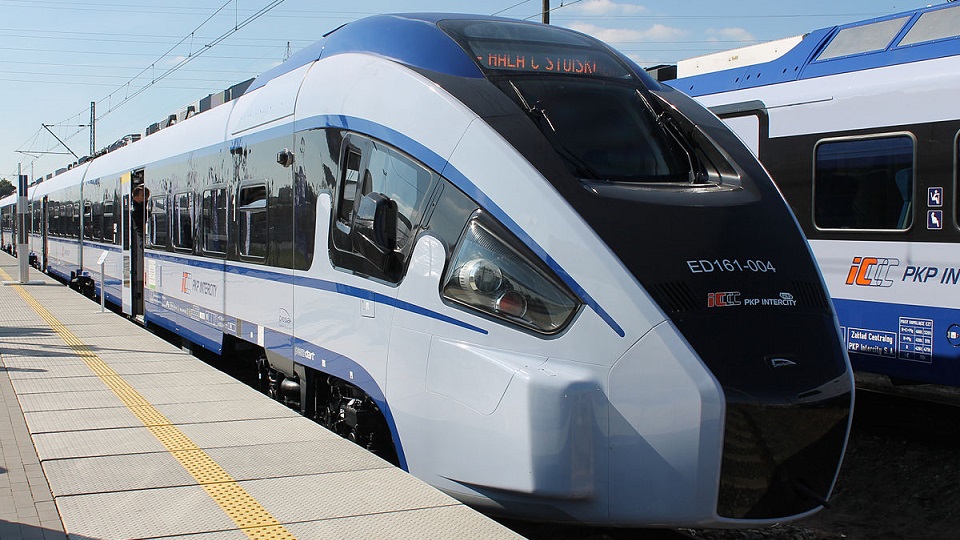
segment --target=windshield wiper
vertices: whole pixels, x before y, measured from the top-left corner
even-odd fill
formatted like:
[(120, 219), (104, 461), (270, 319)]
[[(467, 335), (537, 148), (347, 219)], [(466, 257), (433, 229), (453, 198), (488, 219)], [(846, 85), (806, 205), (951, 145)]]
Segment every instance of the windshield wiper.
[[(581, 177), (602, 180), (602, 176), (594, 169), (565, 145), (559, 135), (546, 110), (537, 102), (531, 106), (521, 91), (512, 81), (508, 81), (525, 111), (535, 122), (543, 134), (548, 138), (555, 150), (577, 170)], [(545, 124), (548, 129), (543, 128)]]
[(653, 118), (655, 122), (662, 132), (669, 138), (673, 140), (684, 154), (688, 164), (688, 180), (691, 184), (695, 184), (700, 176), (696, 163), (698, 163), (693, 150), (686, 141), (682, 131), (673, 118), (664, 110), (656, 111), (652, 105), (638, 89), (636, 93)]

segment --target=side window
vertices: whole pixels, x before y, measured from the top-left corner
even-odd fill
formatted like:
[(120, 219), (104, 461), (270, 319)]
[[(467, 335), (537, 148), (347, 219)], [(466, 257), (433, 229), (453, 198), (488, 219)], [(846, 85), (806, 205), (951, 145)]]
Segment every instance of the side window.
[(957, 139), (953, 146), (954, 155), (953, 156), (953, 162), (956, 163), (957, 170), (953, 174), (953, 194), (956, 199), (953, 206), (953, 220), (960, 228), (960, 133), (957, 133)]
[(202, 201), (201, 217), (202, 221), (201, 226), (203, 237), (203, 251), (208, 254), (221, 255), (226, 254), (227, 238), (227, 188), (216, 188), (204, 191)]
[(376, 193), (383, 194), (396, 203), (397, 207), (396, 238), (396, 249), (403, 253), (407, 253), (416, 228), (419, 224), (422, 211), (433, 184), (434, 176), (428, 170), (411, 159), (391, 149), (378, 144), (371, 154), (370, 160), (361, 189), (360, 196)]
[(189, 250), (193, 248), (193, 210), (194, 200), (193, 193), (188, 192), (179, 193), (174, 196), (174, 209), (173, 244), (175, 248), (180, 249)]
[(81, 217), (80, 202), (75, 202), (71, 204), (71, 223), (70, 236), (74, 238), (79, 238), (81, 231), (80, 225)]
[(91, 239), (95, 238), (94, 233), (94, 212), (92, 203), (88, 202), (83, 202), (83, 238), (87, 239)]
[(352, 148), (348, 148), (346, 156), (344, 170), (341, 184), (339, 192), (338, 213), (338, 221), (342, 224), (349, 228), (352, 222), (354, 210), (356, 193), (360, 175), (361, 155), (358, 149)]
[(823, 229), (906, 230), (911, 226), (914, 185), (914, 141), (911, 136), (903, 134), (884, 137), (821, 141), (814, 149), (814, 222), (817, 227)]
[(159, 247), (166, 247), (168, 239), (168, 225), (167, 202), (166, 196), (160, 195), (149, 198), (149, 242), (152, 246)]
[[(352, 240), (350, 235), (355, 211), (357, 191), (361, 172), (362, 154), (359, 148), (347, 144), (345, 152), (341, 162), (343, 166), (341, 170), (340, 181), (337, 187), (336, 214), (336, 220), (331, 230), (332, 243), (336, 249), (342, 252), (352, 252)], [(334, 263), (339, 264), (337, 254), (332, 254)]]
[(103, 240), (108, 243), (116, 243), (116, 236), (117, 222), (115, 217), (114, 202), (112, 199), (106, 199), (103, 203)]
[(261, 260), (265, 259), (267, 252), (268, 226), (267, 192), (265, 184), (242, 187), (239, 192), (237, 204), (238, 252), (243, 257)]
[(331, 230), (331, 239), (334, 249), (330, 251), (332, 263), (336, 266), (389, 282), (399, 282), (423, 216), (423, 210), (435, 186), (438, 176), (410, 157), (382, 143), (351, 134), (346, 140), (338, 194), (335, 226)]
[(59, 236), (59, 219), (58, 215), (59, 211), (59, 207), (56, 202), (50, 201), (47, 206), (48, 232), (49, 236)]
[(32, 234), (36, 235), (41, 233), (42, 221), (42, 207), (40, 201), (35, 201), (33, 204), (35, 205), (32, 214)]
[(960, 228), (960, 134), (958, 132), (954, 147), (955, 154), (954, 157), (954, 161), (957, 170), (954, 173), (953, 186), (955, 198), (954, 211), (954, 216), (955, 224)]
[(66, 206), (59, 202), (56, 202), (54, 208), (54, 215), (56, 222), (56, 235), (59, 237), (64, 237), (66, 228), (64, 223), (66, 214)]
[(92, 204), (92, 216), (93, 218), (91, 226), (92, 230), (92, 238), (103, 241), (103, 208), (102, 203), (96, 202)]
[(60, 202), (58, 205), (58, 212), (57, 212), (59, 224), (58, 223), (59, 236), (64, 238), (68, 236), (69, 226), (69, 213), (70, 207), (69, 203)]

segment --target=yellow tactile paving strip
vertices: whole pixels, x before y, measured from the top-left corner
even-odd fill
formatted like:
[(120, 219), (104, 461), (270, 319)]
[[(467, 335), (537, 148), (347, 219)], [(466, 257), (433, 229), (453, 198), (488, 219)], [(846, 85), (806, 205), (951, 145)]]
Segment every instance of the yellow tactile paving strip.
[[(11, 286), (114, 393), (122, 402), (164, 446), (178, 462), (251, 540), (279, 540), (296, 538), (291, 533), (209, 456), (175, 426), (55, 317), (30, 295), (26, 289), (18, 285)], [(0, 277), (8, 281), (12, 278), (1, 268)]]

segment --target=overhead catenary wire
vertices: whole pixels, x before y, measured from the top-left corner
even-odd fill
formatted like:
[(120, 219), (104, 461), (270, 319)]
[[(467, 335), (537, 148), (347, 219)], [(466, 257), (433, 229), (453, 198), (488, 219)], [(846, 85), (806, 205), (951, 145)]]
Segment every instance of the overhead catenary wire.
[[(12, 73), (10, 69), (0, 71), (0, 84), (13, 83), (38, 83), (44, 85), (60, 82), (90, 87), (90, 93), (111, 92), (97, 101), (97, 119), (119, 117), (119, 113), (108, 116), (132, 99), (139, 99), (148, 88), (140, 88), (149, 82), (151, 87), (158, 89), (151, 96), (157, 96), (161, 89), (165, 92), (201, 90), (205, 92), (219, 87), (211, 79), (211, 87), (205, 87), (202, 79), (181, 80), (183, 74), (214, 59), (224, 60), (224, 64), (242, 64), (256, 59), (248, 55), (222, 55), (226, 47), (242, 47), (241, 42), (257, 43), (261, 49), (269, 49), (279, 56), (290, 37), (272, 38), (253, 35), (239, 35), (225, 42), (218, 36), (216, 44), (220, 50), (212, 52), (205, 48), (189, 51), (191, 59), (203, 54), (203, 60), (192, 64), (186, 63), (167, 69), (160, 60), (166, 58), (166, 64), (174, 63), (178, 57), (171, 51), (152, 61), (158, 51), (181, 47), (185, 55), (187, 42), (193, 40), (210, 45), (217, 26), (209, 23), (219, 12), (220, 27), (227, 26), (236, 31), (263, 15), (270, 19), (351, 19), (376, 14), (361, 10), (329, 10), (319, 3), (312, 9), (274, 10), (283, 0), (254, 11), (254, 7), (239, 6), (239, 2), (235, 2), (234, 21), (229, 21), (229, 0), (222, 0), (213, 6), (187, 2), (143, 4), (130, 1), (118, 3), (99, 1), (79, 3), (46, 0), (42, 2), (44, 11), (55, 11), (54, 16), (80, 17), (84, 12), (107, 10), (132, 16), (154, 17), (158, 14), (187, 15), (196, 20), (205, 19), (206, 25), (200, 24), (193, 31), (181, 35), (174, 30), (180, 26), (154, 26), (152, 31), (144, 33), (83, 31), (78, 27), (60, 30), (50, 26), (25, 34), (23, 28), (4, 24), (0, 31), (10, 37), (19, 38), (38, 37), (47, 41), (28, 48), (16, 48), (25, 52), (39, 52), (60, 57), (70, 54), (80, 54), (81, 63), (28, 62), (31, 66), (56, 65), (78, 68), (83, 67), (113, 69), (97, 79), (86, 78), (84, 74), (69, 70), (50, 76), (40, 73)], [(712, 14), (696, 13), (668, 14), (649, 10), (641, 13), (618, 10), (616, 15), (600, 15), (586, 8), (582, 0), (553, 0), (554, 5), (550, 11), (556, 14), (555, 22), (562, 21), (564, 25), (571, 20), (642, 20), (751, 19), (768, 20), (804, 17), (827, 17), (831, 18), (876, 15), (864, 13), (853, 13), (848, 9), (841, 13), (798, 13), (786, 14), (738, 13), (727, 10)], [(709, 48), (720, 47), (722, 43), (750, 45), (764, 40), (710, 40), (706, 41), (674, 40), (659, 42), (639, 38), (635, 41), (615, 40), (615, 46), (640, 61), (632, 51), (643, 51), (643, 64), (669, 63), (676, 62), (676, 51), (701, 51), (705, 47), (684, 48), (650, 47), (655, 43), (669, 43), (695, 46), (700, 43), (709, 44)], [(533, 8), (534, 0), (502, 0), (494, 3), (506, 6), (502, 9), (490, 7), (493, 15), (518, 13), (517, 18), (522, 18), (523, 12), (532, 13), (526, 19), (538, 18), (542, 13)], [(74, 130), (74, 125), (87, 123), (88, 109), (84, 109), (66, 120), (52, 124), (57, 133), (69, 140), (86, 131), (82, 129)], [(93, 51), (91, 47), (66, 48), (60, 44), (66, 39), (118, 43), (112, 50)], [(139, 65), (122, 67), (102, 65), (108, 63), (94, 60), (88, 54), (117, 56), (128, 59), (126, 63)], [(33, 7), (42, 3), (31, 0), (0, 0), (0, 8)], [(156, 70), (155, 77), (141, 75), (131, 83), (117, 84), (135, 70), (138, 74), (145, 69)], [(31, 146), (52, 140), (39, 127), (30, 141)], [(252, 70), (236, 70), (238, 77), (224, 76), (223, 85), (251, 75)], [(313, 41), (313, 36), (300, 40), (292, 38), (294, 49)], [(154, 55), (140, 54), (132, 52), (152, 48)], [(205, 73), (230, 73), (225, 70), (205, 70)], [(1, 52), (15, 48), (0, 47)], [(659, 56), (660, 60), (653, 60), (651, 54)], [(53, 76), (61, 77), (58, 81), (50, 80)], [(188, 101), (191, 96), (176, 101)], [(136, 123), (125, 121), (128, 127)], [(11, 45), (17, 40), (5, 42)]]
[[(96, 102), (99, 107), (106, 103), (105, 111), (94, 118), (98, 121), (177, 71), (187, 64), (219, 44), (226, 39), (284, 2), (286, 0), (273, 0), (241, 21), (238, 14), (231, 28), (204, 45), (196, 52), (191, 50), (189, 54), (159, 74), (155, 72), (157, 64), (188, 40), (195, 36), (198, 31), (231, 3), (238, 0), (228, 0), (192, 31), (184, 36), (173, 46), (137, 74), (105, 97)], [(151, 74), (150, 80), (142, 86), (138, 86), (131, 94), (129, 87), (149, 71)], [(25, 142), (17, 151), (29, 155), (33, 153), (42, 154), (48, 153), (61, 144), (62, 141), (43, 151), (30, 150), (24, 151)], [(87, 111), (81, 111), (65, 120), (47, 125), (65, 127), (75, 118), (82, 117)], [(45, 128), (37, 130), (31, 139), (34, 145)], [(78, 129), (63, 137), (64, 141), (76, 136), (83, 129)], [(114, 97), (118, 95), (124, 91), (124, 98), (116, 104), (111, 103)]]
[(533, 0), (522, 0), (522, 1), (508, 7), (495, 12), (490, 15), (496, 16), (506, 12), (522, 5), (528, 3)]
[[(564, 3), (562, 0), (559, 6), (553, 7), (546, 11), (551, 14), (555, 11), (581, 2), (584, 0), (574, 0)], [(543, 16), (544, 12), (543, 11), (539, 11), (535, 14), (524, 18), (524, 20), (528, 20), (539, 17)]]
[[(108, 107), (110, 108), (96, 119), (99, 120), (134, 98), (158, 82), (162, 80), (196, 58), (208, 51), (231, 35), (262, 16), (269, 11), (284, 2), (286, 0), (273, 0), (272, 2), (243, 21), (236, 23), (233, 29), (229, 30), (202, 47), (198, 52), (194, 53), (193, 52), (159, 75), (155, 76), (152, 81), (125, 97), (121, 102), (116, 105)], [(126, 85), (130, 85), (131, 80)], [(111, 96), (119, 92), (118, 90)], [(228, 0), (227, 4), (232, 0)]]

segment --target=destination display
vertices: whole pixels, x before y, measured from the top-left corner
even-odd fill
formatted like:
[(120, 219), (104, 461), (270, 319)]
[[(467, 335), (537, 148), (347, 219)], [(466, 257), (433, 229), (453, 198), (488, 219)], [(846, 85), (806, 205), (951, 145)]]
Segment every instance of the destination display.
[(507, 71), (615, 78), (623, 80), (631, 79), (635, 76), (618, 57), (601, 43), (591, 38), (554, 27), (516, 22), (496, 22), (472, 20), (446, 20), (438, 25), (460, 44), (466, 52), (475, 58), (480, 68), (485, 71)]
[(554, 73), (572, 75), (615, 77), (621, 78), (629, 75), (621, 66), (605, 55), (565, 51), (556, 53), (536, 52), (522, 52), (494, 50), (479, 52), (476, 56), (477, 60), (483, 69), (490, 70), (507, 70), (531, 72)]

